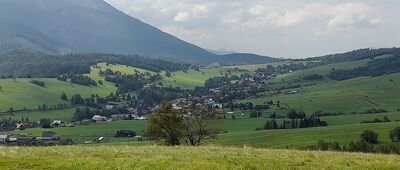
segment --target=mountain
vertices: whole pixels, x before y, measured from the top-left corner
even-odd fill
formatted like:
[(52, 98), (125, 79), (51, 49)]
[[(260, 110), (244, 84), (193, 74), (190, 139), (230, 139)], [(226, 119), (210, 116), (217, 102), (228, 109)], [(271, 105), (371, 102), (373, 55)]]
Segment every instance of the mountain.
[(258, 55), (249, 53), (232, 53), (234, 54), (229, 54), (217, 56), (215, 61), (226, 65), (245, 64), (253, 64), (268, 63), (280, 61), (281, 59), (265, 56)]
[(219, 55), (225, 55), (229, 54), (238, 53), (234, 51), (231, 51), (223, 49), (219, 49), (215, 50), (211, 49), (205, 49), (208, 51), (214, 54)]
[[(5, 53), (17, 49), (31, 50), (48, 54), (94, 53), (108, 53), (127, 55), (135, 54), (181, 62), (199, 64), (204, 64), (218, 61), (225, 65), (226, 61), (221, 60), (224, 56), (221, 57), (197, 46), (181, 40), (156, 28), (126, 14), (116, 9), (102, 0), (0, 0), (0, 54)], [(249, 62), (250, 58), (240, 60)], [(231, 60), (226, 63), (233, 63)]]
[(195, 63), (201, 63), (210, 61), (215, 55), (201, 48), (189, 43), (185, 42), (154, 27), (144, 23), (117, 10), (102, 0), (0, 0), (0, 50), (5, 51), (20, 48), (32, 49), (50, 54), (81, 53), (89, 53), (93, 52), (102, 53), (133, 54), (138, 54)]

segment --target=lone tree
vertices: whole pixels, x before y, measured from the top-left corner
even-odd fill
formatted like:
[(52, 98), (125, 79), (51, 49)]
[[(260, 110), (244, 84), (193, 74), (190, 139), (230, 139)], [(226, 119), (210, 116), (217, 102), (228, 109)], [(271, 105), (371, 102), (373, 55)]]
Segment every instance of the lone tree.
[(163, 103), (160, 108), (156, 109), (156, 114), (149, 117), (147, 131), (146, 129), (146, 134), (148, 137), (155, 138), (160, 138), (165, 140), (166, 145), (172, 146), (179, 145), (180, 145), (180, 139), (182, 138), (183, 134), (183, 115), (173, 109), (171, 103)]
[(207, 139), (215, 136), (216, 130), (209, 127), (209, 121), (206, 117), (196, 116), (185, 117), (185, 115), (173, 109), (171, 103), (164, 103), (156, 110), (156, 114), (149, 117), (148, 126), (145, 133), (148, 137), (156, 139), (164, 139), (166, 144), (170, 146), (180, 145), (182, 139), (187, 145), (194, 146), (198, 146)]
[(363, 132), (360, 137), (361, 142), (369, 144), (378, 144), (379, 140), (378, 142), (378, 137), (379, 135), (375, 132), (371, 130), (367, 130)]
[(217, 134), (217, 130), (215, 129), (210, 128), (210, 120), (205, 117), (203, 117), (199, 115), (195, 115), (188, 118), (185, 118), (183, 122), (183, 138), (186, 144), (190, 146), (196, 146), (201, 145), (204, 141), (205, 140), (212, 138)]
[(69, 100), (68, 99), (65, 93), (63, 92), (61, 96), (61, 99), (65, 101)]
[(393, 142), (398, 141), (400, 140), (400, 127), (398, 127), (396, 128), (391, 130), (389, 134), (390, 137)]

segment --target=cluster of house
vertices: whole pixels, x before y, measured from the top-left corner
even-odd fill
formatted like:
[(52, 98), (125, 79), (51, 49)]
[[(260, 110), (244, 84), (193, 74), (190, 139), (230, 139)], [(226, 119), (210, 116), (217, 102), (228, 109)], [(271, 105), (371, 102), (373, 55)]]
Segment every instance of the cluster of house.
[(223, 112), (223, 104), (219, 103), (218, 103), (214, 100), (210, 98), (206, 98), (209, 96), (205, 96), (201, 98), (197, 97), (180, 98), (172, 101), (171, 101), (173, 109), (178, 110), (185, 110), (191, 108), (197, 110), (204, 110), (214, 112)]
[(54, 132), (50, 131), (44, 131), (41, 136), (37, 137), (27, 137), (28, 135), (24, 133), (18, 134), (17, 136), (19, 137), (16, 137), (13, 135), (4, 134), (0, 135), (0, 144), (13, 145), (38, 145), (44, 142), (56, 141), (59, 140), (59, 139)]

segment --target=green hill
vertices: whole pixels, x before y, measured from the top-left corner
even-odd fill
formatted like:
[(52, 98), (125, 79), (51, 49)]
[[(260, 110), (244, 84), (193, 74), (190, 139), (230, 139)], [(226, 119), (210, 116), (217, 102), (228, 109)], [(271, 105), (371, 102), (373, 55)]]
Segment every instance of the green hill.
[(400, 169), (400, 157), (392, 155), (378, 155), (353, 153), (319, 152), (284, 150), (256, 149), (247, 147), (241, 148), (235, 148), (215, 146), (195, 147), (171, 147), (149, 146), (138, 147), (136, 146), (115, 146), (106, 145), (102, 146), (84, 146), (49, 147), (27, 148), (23, 147), (19, 148), (10, 147), (6, 148), (1, 148), (0, 158), (0, 162), (2, 169), (186, 169), (289, 169)]
[[(40, 105), (44, 104), (49, 105), (55, 105), (63, 102), (60, 97), (64, 91), (68, 97), (75, 94), (80, 94), (86, 97), (88, 97), (93, 94), (96, 94), (100, 96), (104, 96), (108, 95), (116, 89), (111, 83), (107, 83), (95, 87), (84, 86), (76, 84), (72, 84), (69, 82), (58, 81), (57, 79), (52, 78), (48, 78), (30, 79), (25, 78), (21, 79), (15, 79), (15, 82), (11, 79), (0, 79), (0, 86), (2, 87), (0, 91), (0, 111), (7, 111), (10, 107), (14, 107), (14, 110), (20, 110), (24, 108), (36, 108)], [(30, 83), (31, 80), (39, 80), (45, 82), (45, 87), (43, 87)]]

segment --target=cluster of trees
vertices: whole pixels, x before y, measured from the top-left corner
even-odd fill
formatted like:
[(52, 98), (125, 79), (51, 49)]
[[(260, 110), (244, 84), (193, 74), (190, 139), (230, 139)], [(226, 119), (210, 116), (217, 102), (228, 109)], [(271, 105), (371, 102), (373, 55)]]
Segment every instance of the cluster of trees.
[(335, 70), (331, 72), (330, 77), (331, 78), (337, 80), (343, 80), (357, 77), (366, 76), (380, 76), (386, 74), (392, 73), (396, 73), (400, 72), (400, 67), (398, 67), (400, 64), (400, 50), (398, 54), (392, 54), (396, 56), (372, 60), (364, 67), (359, 67), (354, 69), (348, 70)]
[(220, 77), (216, 77), (210, 78), (205, 81), (205, 85), (204, 88), (207, 89), (211, 89), (220, 87), (225, 86), (231, 86), (231, 81), (236, 80), (240, 80), (240, 77), (236, 76), (222, 76)]
[(384, 48), (376, 49), (366, 48), (364, 49), (354, 50), (350, 52), (339, 54), (335, 54), (323, 56), (322, 57), (306, 59), (306, 61), (309, 60), (317, 60), (321, 62), (319, 63), (327, 64), (344, 62), (361, 60), (375, 57), (387, 54), (395, 54), (400, 52), (400, 48)]
[(328, 126), (327, 122), (325, 121), (321, 121), (319, 117), (312, 115), (306, 118), (306, 114), (302, 111), (298, 112), (293, 109), (287, 114), (287, 118), (291, 120), (283, 120), (281, 124), (279, 126), (276, 120), (277, 117), (275, 112), (271, 116), (272, 120), (268, 120), (262, 128), (257, 128), (256, 130), (280, 129), (287, 129), (302, 128), (317, 127)]
[(162, 79), (162, 76), (159, 74), (155, 74), (153, 75), (148, 72), (142, 73), (135, 72), (133, 75), (127, 75), (123, 74), (123, 75), (119, 72), (114, 72), (111, 70), (106, 70), (104, 71), (99, 74), (105, 76), (105, 80), (111, 82), (115, 83), (115, 86), (118, 87), (117, 92), (117, 94), (123, 94), (137, 91), (143, 88), (146, 84), (150, 84), (154, 82), (158, 81)]
[(205, 117), (199, 115), (195, 115), (187, 117), (183, 114), (173, 109), (171, 103), (163, 103), (160, 108), (157, 109), (156, 114), (149, 117), (148, 126), (145, 132), (146, 136), (151, 139), (163, 139), (167, 145), (171, 146), (180, 145), (182, 141), (191, 146), (197, 146), (205, 142), (205, 140), (215, 137), (217, 131), (209, 126), (210, 121)]
[(31, 80), (30, 83), (43, 87), (45, 87), (45, 82), (37, 80)]
[(365, 123), (378, 123), (387, 122), (391, 122), (391, 120), (386, 116), (385, 115), (383, 120), (382, 120), (378, 118), (377, 118), (373, 120), (364, 120), (361, 122), (362, 124)]
[(142, 90), (137, 91), (137, 98), (132, 98), (132, 104), (131, 106), (135, 107), (139, 106), (143, 108), (152, 107), (161, 103), (164, 101), (170, 101), (179, 98), (185, 98), (189, 96), (190, 92), (190, 91), (183, 89), (179, 87), (167, 87), (149, 86), (149, 87), (141, 89)]
[(186, 64), (179, 64), (158, 59), (147, 58), (138, 56), (110, 55), (112, 54), (75, 54), (58, 56), (54, 56), (36, 53), (21, 53), (17, 51), (13, 51), (13, 52), (0, 55), (0, 77), (4, 78), (21, 77), (29, 78), (34, 77), (39, 77), (54, 78), (63, 75), (72, 73), (75, 74), (86, 74), (90, 73), (90, 67), (98, 63), (106, 62), (112, 64), (121, 64), (145, 69), (156, 72), (160, 72), (161, 70), (168, 71), (179, 71), (190, 66)]
[[(393, 144), (395, 143), (388, 144), (380, 143), (378, 138), (379, 136), (380, 135), (375, 132), (370, 130), (365, 130), (367, 131), (362, 132), (358, 141), (352, 142), (348, 145), (340, 146), (338, 142), (328, 142), (321, 140), (315, 145), (309, 146), (304, 149), (311, 150), (336, 151), (355, 152), (375, 153), (392, 154), (400, 154), (400, 145), (398, 144)], [(389, 136), (392, 140), (394, 142), (399, 140), (400, 138), (400, 127), (398, 127), (390, 131), (390, 136)]]
[(47, 104), (38, 105), (37, 110), (39, 111), (54, 110), (60, 110), (65, 108), (66, 106), (67, 108), (67, 105), (62, 103), (60, 103), (56, 105), (45, 105)]
[(41, 122), (39, 124), (41, 128), (52, 128), (51, 125), (52, 123), (50, 119), (46, 118), (41, 118), (39, 122)]
[(71, 83), (80, 84), (80, 85), (89, 86), (96, 86), (98, 85), (96, 81), (91, 79), (90, 77), (79, 74), (75, 74), (70, 77), (71, 81)]
[(75, 121), (80, 121), (86, 119), (93, 119), (91, 118), (95, 115), (94, 111), (93, 111), (89, 109), (91, 108), (87, 107), (83, 110), (80, 108), (76, 108), (73, 119)]

